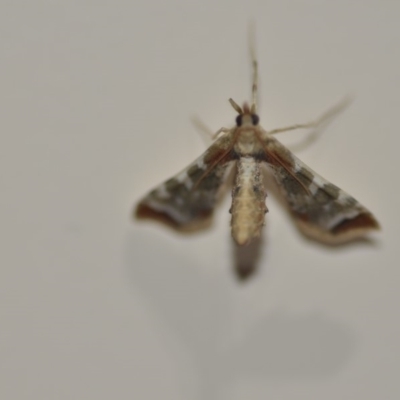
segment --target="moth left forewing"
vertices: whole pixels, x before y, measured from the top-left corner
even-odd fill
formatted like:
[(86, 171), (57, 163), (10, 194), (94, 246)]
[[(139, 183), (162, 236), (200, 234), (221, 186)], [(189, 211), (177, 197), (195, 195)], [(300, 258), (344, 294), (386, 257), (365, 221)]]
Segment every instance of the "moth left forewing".
[(208, 225), (221, 191), (234, 163), (231, 152), (233, 137), (228, 131), (220, 137), (198, 158), (182, 171), (158, 186), (145, 196), (139, 203), (136, 208), (135, 214), (137, 218), (153, 219), (164, 223), (178, 230), (184, 231), (197, 230)]
[(370, 230), (379, 229), (379, 224), (371, 213), (354, 198), (316, 173), (296, 157), (285, 147), (273, 137), (264, 131), (260, 136), (264, 145), (266, 162), (271, 169), (276, 180), (287, 201), (290, 210), (299, 229), (306, 235), (316, 240), (330, 244), (340, 244), (363, 236)]

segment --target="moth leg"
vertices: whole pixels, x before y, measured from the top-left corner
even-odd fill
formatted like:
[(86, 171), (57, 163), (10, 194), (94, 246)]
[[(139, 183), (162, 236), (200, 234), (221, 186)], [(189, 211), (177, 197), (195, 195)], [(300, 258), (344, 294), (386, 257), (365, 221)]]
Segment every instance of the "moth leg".
[(191, 118), (191, 121), (195, 127), (198, 131), (203, 140), (206, 145), (208, 147), (213, 139), (214, 132), (199, 118), (200, 117), (195, 116)]
[(297, 124), (290, 126), (275, 129), (267, 132), (270, 134), (277, 134), (277, 133), (289, 131), (297, 129), (303, 129), (320, 128), (328, 123), (349, 105), (351, 101), (351, 98), (347, 97), (341, 101), (337, 104), (329, 109), (318, 118), (315, 120), (307, 123), (301, 124)]
[(226, 128), (221, 128), (216, 132), (215, 132), (208, 127), (200, 118), (196, 117), (191, 117), (192, 122), (199, 131), (201, 135), (206, 143), (206, 145), (210, 145), (210, 140), (215, 140), (218, 136), (220, 133), (224, 133), (230, 131), (230, 129)]
[(231, 131), (233, 129), (223, 127), (221, 128), (216, 132), (214, 133), (213, 134), (212, 136), (214, 140), (215, 139), (219, 136), (220, 133), (226, 133)]

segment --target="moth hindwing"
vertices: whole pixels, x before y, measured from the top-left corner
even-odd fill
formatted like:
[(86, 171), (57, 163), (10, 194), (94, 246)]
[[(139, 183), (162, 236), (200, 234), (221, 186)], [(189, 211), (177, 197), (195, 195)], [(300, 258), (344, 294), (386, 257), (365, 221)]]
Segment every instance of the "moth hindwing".
[(250, 108), (246, 103), (241, 107), (231, 99), (229, 101), (238, 114), (235, 127), (229, 129), (223, 128), (216, 133), (217, 138), (207, 150), (184, 170), (155, 188), (140, 201), (136, 208), (136, 217), (156, 219), (179, 230), (191, 230), (199, 228), (210, 220), (224, 183), (230, 171), (234, 169), (236, 175), (232, 191), (231, 223), (232, 235), (237, 244), (244, 245), (249, 243), (260, 235), (264, 222), (264, 215), (268, 211), (265, 202), (267, 193), (262, 175), (262, 167), (266, 166), (272, 173), (285, 199), (296, 224), (303, 233), (316, 240), (330, 244), (337, 244), (361, 237), (368, 231), (379, 228), (379, 224), (371, 213), (355, 199), (313, 171), (297, 158), (273, 136), (277, 133), (300, 128), (318, 128), (336, 113), (343, 105), (330, 110), (314, 122), (290, 126), (267, 131), (260, 126), (257, 111), (257, 99), (258, 63), (253, 55), (253, 69), (252, 102)]

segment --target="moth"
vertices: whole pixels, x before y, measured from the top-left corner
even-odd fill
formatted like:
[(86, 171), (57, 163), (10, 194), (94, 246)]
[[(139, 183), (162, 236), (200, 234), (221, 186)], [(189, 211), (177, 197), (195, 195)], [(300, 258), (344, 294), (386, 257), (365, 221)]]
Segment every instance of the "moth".
[(237, 113), (235, 126), (231, 128), (221, 128), (215, 135), (215, 140), (205, 152), (182, 171), (150, 191), (137, 205), (135, 214), (137, 218), (148, 218), (160, 221), (178, 230), (184, 231), (197, 229), (209, 222), (226, 180), (233, 170), (235, 175), (232, 191), (231, 228), (233, 238), (239, 246), (247, 245), (260, 236), (264, 221), (264, 217), (267, 212), (266, 201), (267, 192), (263, 177), (265, 167), (271, 172), (300, 231), (310, 238), (329, 244), (339, 244), (361, 237), (371, 230), (379, 229), (379, 225), (373, 214), (351, 196), (316, 173), (301, 161), (275, 138), (276, 133), (303, 128), (317, 128), (338, 110), (331, 110), (314, 122), (290, 126), (267, 131), (261, 127), (257, 110), (258, 63), (252, 50), (253, 81), (252, 86), (252, 101), (250, 107), (246, 102), (241, 108), (233, 99), (228, 100)]

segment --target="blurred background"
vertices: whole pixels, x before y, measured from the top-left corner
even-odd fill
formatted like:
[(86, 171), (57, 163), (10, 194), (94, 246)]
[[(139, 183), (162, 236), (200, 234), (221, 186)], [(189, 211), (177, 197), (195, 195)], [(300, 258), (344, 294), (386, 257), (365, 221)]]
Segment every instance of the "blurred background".
[[(197, 1), (38, 1), (1, 2), (0, 9), (1, 72), (0, 77), (0, 165), (1, 185), (0, 208), (0, 398), (11, 400), (34, 399), (253, 399), (307, 400), (312, 399), (399, 399), (400, 354), (399, 287), (399, 170), (400, 2), (385, 1)], [(234, 273), (235, 253), (230, 236), (229, 193), (216, 213), (213, 228), (195, 235), (181, 236), (156, 223), (133, 221), (133, 205), (157, 184), (181, 170), (203, 152), (206, 146), (190, 118), (197, 116), (214, 131), (234, 123), (235, 113), (227, 101), (230, 96), (240, 103), (250, 98), (251, 71), (248, 54), (247, 32), (250, 19), (255, 20), (261, 91), (260, 120), (265, 129), (309, 121), (345, 96), (352, 95), (355, 100), (311, 145), (303, 146), (307, 132), (284, 133), (278, 138), (316, 171), (357, 198), (376, 215), (384, 228), (369, 241), (330, 249), (302, 238), (272, 193), (267, 199), (268, 211), (257, 272), (245, 282), (238, 282)]]

